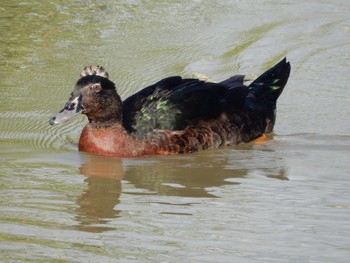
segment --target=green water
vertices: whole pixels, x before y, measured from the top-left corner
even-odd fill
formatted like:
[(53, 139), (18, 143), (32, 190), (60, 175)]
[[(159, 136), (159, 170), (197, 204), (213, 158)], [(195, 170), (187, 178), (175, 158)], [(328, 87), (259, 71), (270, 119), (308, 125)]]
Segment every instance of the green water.
[[(350, 133), (349, 85), (350, 53), (350, 1), (200, 1), (147, 1), (135, 0), (113, 1), (13, 1), (3, 0), (0, 5), (0, 82), (0, 262), (347, 262), (350, 257), (350, 183), (349, 179)], [(61, 126), (49, 126), (48, 121), (65, 103), (84, 65), (103, 65), (117, 84), (119, 94), (124, 98), (162, 78), (173, 75), (199, 76), (219, 81), (235, 74), (244, 74), (253, 79), (284, 56), (292, 63), (292, 73), (288, 84), (278, 103), (278, 117), (274, 133), (262, 144), (250, 144), (180, 156), (160, 156), (129, 159), (106, 158), (78, 152), (77, 141), (86, 120), (83, 115)]]

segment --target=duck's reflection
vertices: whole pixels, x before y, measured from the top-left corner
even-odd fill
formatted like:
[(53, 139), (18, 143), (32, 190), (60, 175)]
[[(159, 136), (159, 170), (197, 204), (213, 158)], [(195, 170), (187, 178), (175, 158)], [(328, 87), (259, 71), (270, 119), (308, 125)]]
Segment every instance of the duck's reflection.
[(168, 157), (160, 157), (156, 163), (151, 163), (140, 165), (125, 165), (126, 168), (125, 179), (137, 189), (145, 189), (158, 195), (189, 197), (217, 197), (212, 193), (211, 189), (217, 187), (230, 184), (237, 184), (237, 182), (229, 181), (226, 179), (241, 178), (247, 175), (246, 171), (240, 169), (230, 170), (223, 168), (225, 160), (220, 158), (213, 158), (207, 155), (197, 155), (185, 158), (184, 156)]
[(251, 150), (255, 145), (246, 145), (233, 149), (208, 151), (191, 155), (149, 157), (140, 159), (125, 159), (113, 158), (91, 155), (84, 155), (84, 160), (79, 170), (86, 178), (86, 189), (77, 201), (78, 209), (77, 218), (80, 230), (98, 232), (110, 229), (105, 225), (110, 219), (118, 217), (120, 212), (116, 209), (121, 193), (121, 179), (134, 186), (122, 192), (126, 194), (132, 194), (143, 195), (148, 194), (168, 196), (207, 198), (217, 198), (218, 188), (230, 184), (237, 184), (245, 177), (251, 173), (257, 172), (268, 177), (283, 180), (288, 180), (282, 159), (272, 149)]
[(86, 176), (86, 189), (76, 202), (78, 206), (76, 219), (79, 222), (78, 229), (90, 232), (100, 232), (112, 229), (112, 228), (104, 226), (110, 219), (118, 217), (119, 211), (114, 208), (119, 203), (119, 199), (121, 192), (121, 180), (123, 177), (123, 168), (121, 160), (91, 155), (84, 155), (84, 161), (80, 167), (81, 174)]

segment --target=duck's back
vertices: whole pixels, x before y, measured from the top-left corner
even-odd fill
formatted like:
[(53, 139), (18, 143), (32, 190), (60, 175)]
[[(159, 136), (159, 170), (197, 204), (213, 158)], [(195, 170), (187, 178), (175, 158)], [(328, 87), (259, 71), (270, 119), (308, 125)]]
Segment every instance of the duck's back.
[(174, 76), (162, 80), (157, 83), (142, 90), (128, 98), (123, 103), (123, 119), (124, 125), (128, 132), (139, 138), (143, 137), (154, 130), (182, 130), (199, 122), (218, 119), (222, 113), (227, 113), (238, 112), (243, 108), (248, 91), (247, 87), (243, 85), (243, 77), (241, 76), (231, 78), (225, 82), (219, 83), (206, 82), (195, 79), (183, 79), (178, 76)]

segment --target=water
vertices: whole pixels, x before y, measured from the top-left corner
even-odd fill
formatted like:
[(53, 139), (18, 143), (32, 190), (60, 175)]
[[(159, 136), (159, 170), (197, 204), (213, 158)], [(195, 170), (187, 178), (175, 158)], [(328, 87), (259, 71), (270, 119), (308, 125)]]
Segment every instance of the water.
[[(181, 1), (143, 1), (139, 0), (109, 1), (3, 1), (0, 6), (0, 54), (1, 62), (0, 81), (0, 178), (1, 194), (0, 261), (5, 262), (347, 262), (350, 257), (350, 183), (349, 179), (350, 127), (349, 117), (350, 5), (348, 1)], [(271, 66), (285, 55), (293, 65), (290, 80), (278, 103), (278, 117), (274, 132), (267, 141), (179, 156), (156, 156), (132, 159), (109, 158), (77, 152), (77, 140), (86, 120), (82, 116), (64, 125), (50, 127), (47, 120), (63, 106), (83, 65), (103, 65), (118, 85), (118, 90), (123, 98), (164, 77), (172, 75), (203, 76), (218, 81), (242, 72), (252, 79)]]

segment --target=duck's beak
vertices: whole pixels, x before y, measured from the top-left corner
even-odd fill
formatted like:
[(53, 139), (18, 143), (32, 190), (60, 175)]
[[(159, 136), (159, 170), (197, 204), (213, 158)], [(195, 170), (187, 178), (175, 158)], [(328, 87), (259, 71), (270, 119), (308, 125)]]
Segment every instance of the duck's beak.
[(49, 120), (49, 124), (52, 125), (60, 123), (63, 123), (71, 119), (77, 115), (83, 112), (83, 108), (81, 104), (81, 96), (78, 96), (72, 100), (67, 102), (65, 106), (57, 115), (53, 117)]

